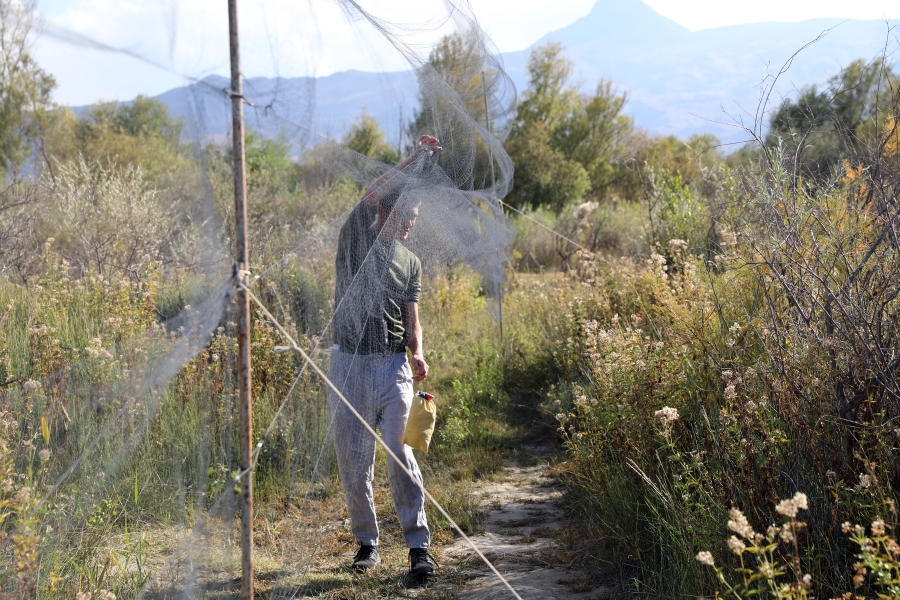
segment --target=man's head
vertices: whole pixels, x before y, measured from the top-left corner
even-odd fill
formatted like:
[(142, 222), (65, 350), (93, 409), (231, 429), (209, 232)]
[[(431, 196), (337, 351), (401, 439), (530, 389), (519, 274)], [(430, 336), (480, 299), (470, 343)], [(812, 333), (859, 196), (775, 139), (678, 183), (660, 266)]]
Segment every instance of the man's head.
[(401, 241), (406, 240), (417, 219), (421, 202), (415, 195), (409, 192), (405, 193), (401, 186), (381, 198), (378, 205), (378, 217), (375, 225), (376, 231), (383, 239), (395, 239)]

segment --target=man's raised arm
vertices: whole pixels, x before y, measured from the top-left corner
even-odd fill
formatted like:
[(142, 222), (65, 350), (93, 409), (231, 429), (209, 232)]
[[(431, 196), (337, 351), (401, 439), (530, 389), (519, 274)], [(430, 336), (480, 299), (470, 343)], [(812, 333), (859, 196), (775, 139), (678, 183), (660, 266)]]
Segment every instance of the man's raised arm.
[(438, 139), (429, 135), (423, 135), (417, 140), (415, 151), (398, 164), (386, 172), (372, 183), (366, 191), (362, 198), (363, 201), (370, 206), (376, 206), (380, 199), (399, 185), (404, 179), (403, 171), (413, 160), (417, 153), (422, 152), (428, 152), (432, 153), (436, 150), (441, 150)]

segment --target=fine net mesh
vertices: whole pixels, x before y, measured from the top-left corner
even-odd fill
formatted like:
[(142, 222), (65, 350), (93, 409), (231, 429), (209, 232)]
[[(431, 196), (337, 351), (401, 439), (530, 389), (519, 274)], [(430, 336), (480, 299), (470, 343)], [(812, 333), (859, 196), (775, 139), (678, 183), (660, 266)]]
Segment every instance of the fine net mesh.
[[(344, 32), (318, 31), (314, 4), (256, 0), (240, 4), (249, 179), (251, 290), (277, 324), (259, 307), (253, 307), (254, 472), (257, 508), (257, 573), (265, 573), (267, 598), (291, 598), (306, 595), (322, 532), (345, 526), (318, 513), (336, 480), (335, 426), (345, 434), (337, 440), (362, 457), (375, 451), (368, 434), (335, 409), (335, 396), (296, 352), (275, 352), (293, 340), (350, 395), (370, 395), (375, 383), (350, 375), (360, 365), (402, 357), (414, 329), (410, 305), (430, 293), (433, 279), (460, 267), (476, 272), (493, 311), (502, 291), (512, 234), (499, 202), (511, 188), (514, 167), (503, 146), (516, 106), (515, 89), (465, 0), (424, 1), (403, 14), (387, 3), (340, 0)], [(172, 27), (167, 60), (151, 60), (185, 76), (182, 100), (196, 169), (175, 209), (183, 212), (193, 260), (171, 315), (159, 319), (160, 294), (170, 288), (165, 267), (152, 278), (127, 285), (98, 277), (95, 321), (104, 321), (104, 308), (121, 316), (122, 304), (135, 307), (120, 334), (86, 339), (65, 368), (3, 391), (3, 411), (27, 415), (27, 423), (4, 439), (30, 446), (29, 465), (45, 471), (15, 535), (39, 535), (43, 582), (31, 583), (45, 595), (117, 589), (120, 597), (209, 597), (240, 588), (236, 477), (239, 473), (235, 283), (232, 271), (234, 213), (230, 174), (231, 101), (228, 80), (208, 72), (227, 63), (225, 6), (218, 31), (193, 25), (190, 13), (174, 14), (167, 5), (159, 8)], [(324, 97), (313, 80), (318, 62), (328, 62), (321, 36), (344, 36), (360, 47), (391, 48), (416, 82), (415, 109), (391, 142), (399, 151), (399, 165), (352, 148), (344, 124), (317, 117), (346, 98)], [(256, 161), (272, 148), (284, 150), (299, 174), (290, 196), (303, 202), (284, 201), (255, 169)], [(116, 51), (71, 32), (47, 29), (68, 43)], [(383, 408), (365, 403), (358, 408), (375, 424)], [(395, 104), (398, 98), (386, 87), (372, 103)], [(41, 463), (36, 447), (48, 447), (53, 459)], [(193, 40), (188, 49), (178, 44), (187, 35)], [(417, 142), (425, 134), (439, 141)]]

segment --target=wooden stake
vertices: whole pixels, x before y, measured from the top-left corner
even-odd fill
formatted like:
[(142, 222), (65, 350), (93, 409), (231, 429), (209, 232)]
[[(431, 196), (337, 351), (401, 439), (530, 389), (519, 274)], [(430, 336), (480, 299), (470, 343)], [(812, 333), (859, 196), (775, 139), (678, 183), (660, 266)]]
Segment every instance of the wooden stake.
[[(503, 328), (503, 292), (502, 281), (498, 293), (499, 331), (500, 335), (501, 349), (502, 351), (504, 337)], [(488, 102), (486, 88), (485, 72), (482, 70), (483, 96), (485, 109), (486, 125), (489, 133), (492, 134), (488, 106)], [(495, 183), (495, 178), (492, 151), (488, 140), (489, 157), (492, 181), (491, 189), (493, 190)], [(499, 200), (497, 203), (500, 206)]]
[[(252, 600), (254, 596), (253, 585), (253, 546), (252, 443), (252, 417), (250, 339), (250, 311), (249, 296), (242, 286), (237, 289), (237, 305), (240, 423), (240, 452), (242, 579), (242, 600)], [(249, 264), (246, 191), (242, 79), (241, 77), (238, 27), (237, 0), (228, 0), (231, 79), (234, 190), (235, 196), (236, 254), (235, 277), (243, 284), (248, 284)]]

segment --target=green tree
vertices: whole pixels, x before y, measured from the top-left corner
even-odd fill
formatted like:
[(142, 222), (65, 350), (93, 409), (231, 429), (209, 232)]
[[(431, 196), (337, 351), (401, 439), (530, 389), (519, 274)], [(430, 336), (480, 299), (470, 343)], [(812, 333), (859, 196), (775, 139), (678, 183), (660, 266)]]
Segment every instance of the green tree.
[(48, 128), (44, 139), (47, 155), (61, 162), (68, 162), (81, 157), (89, 164), (98, 164), (103, 167), (116, 166), (122, 167), (135, 166), (140, 167), (148, 179), (153, 181), (188, 168), (188, 147), (181, 140), (184, 129), (183, 119), (173, 117), (161, 101), (139, 95), (130, 103), (102, 102), (90, 108), (83, 118), (78, 119), (67, 109), (58, 110), (52, 128)]
[(582, 94), (572, 82), (573, 67), (571, 62), (562, 55), (563, 49), (559, 43), (548, 43), (532, 51), (528, 66), (529, 84), (518, 107), (518, 115), (507, 142), (507, 149), (516, 165), (516, 176), (510, 202), (516, 205), (544, 206), (559, 212), (568, 204), (588, 198), (602, 201), (608, 189), (624, 174), (618, 162), (632, 128), (631, 119), (621, 113), (627, 97), (618, 94), (610, 82), (601, 80), (592, 94)]
[(896, 91), (896, 77), (882, 59), (868, 63), (857, 59), (829, 80), (821, 91), (816, 85), (804, 87), (796, 99), (785, 99), (772, 117), (765, 145), (771, 149), (781, 143), (787, 156), (797, 158), (803, 171), (819, 178), (828, 176), (845, 159), (855, 160), (868, 150), (863, 132), (867, 123), (873, 119), (880, 107), (887, 114), (896, 99), (891, 97)]
[(701, 169), (713, 166), (722, 160), (722, 156), (718, 148), (720, 141), (713, 134), (692, 134), (686, 141), (673, 136), (657, 137), (647, 139), (636, 152), (636, 163), (640, 166), (646, 165), (657, 168), (663, 168), (673, 173), (679, 173), (685, 184), (690, 185), (701, 176)]
[(32, 43), (36, 28), (35, 0), (0, 0), (0, 159), (6, 172), (15, 172), (32, 153), (35, 140), (39, 139), (40, 129), (52, 106), (50, 95), (55, 83), (53, 77), (41, 69), (32, 56)]
[(476, 130), (475, 123), (487, 129), (500, 117), (495, 111), (502, 111), (502, 107), (485, 102), (485, 93), (495, 87), (502, 74), (487, 61), (484, 42), (478, 29), (445, 36), (430, 53), (427, 65), (419, 70), (419, 106), (407, 130), (410, 142), (406, 149), (410, 153), (415, 142), (422, 133), (440, 138), (443, 149), (440, 164), (449, 177), (460, 186), (472, 188), (490, 185), (492, 174), (489, 148)]
[(381, 129), (375, 117), (363, 111), (353, 124), (344, 139), (344, 145), (355, 152), (393, 166), (399, 162), (399, 156), (396, 149), (387, 143), (385, 134)]

